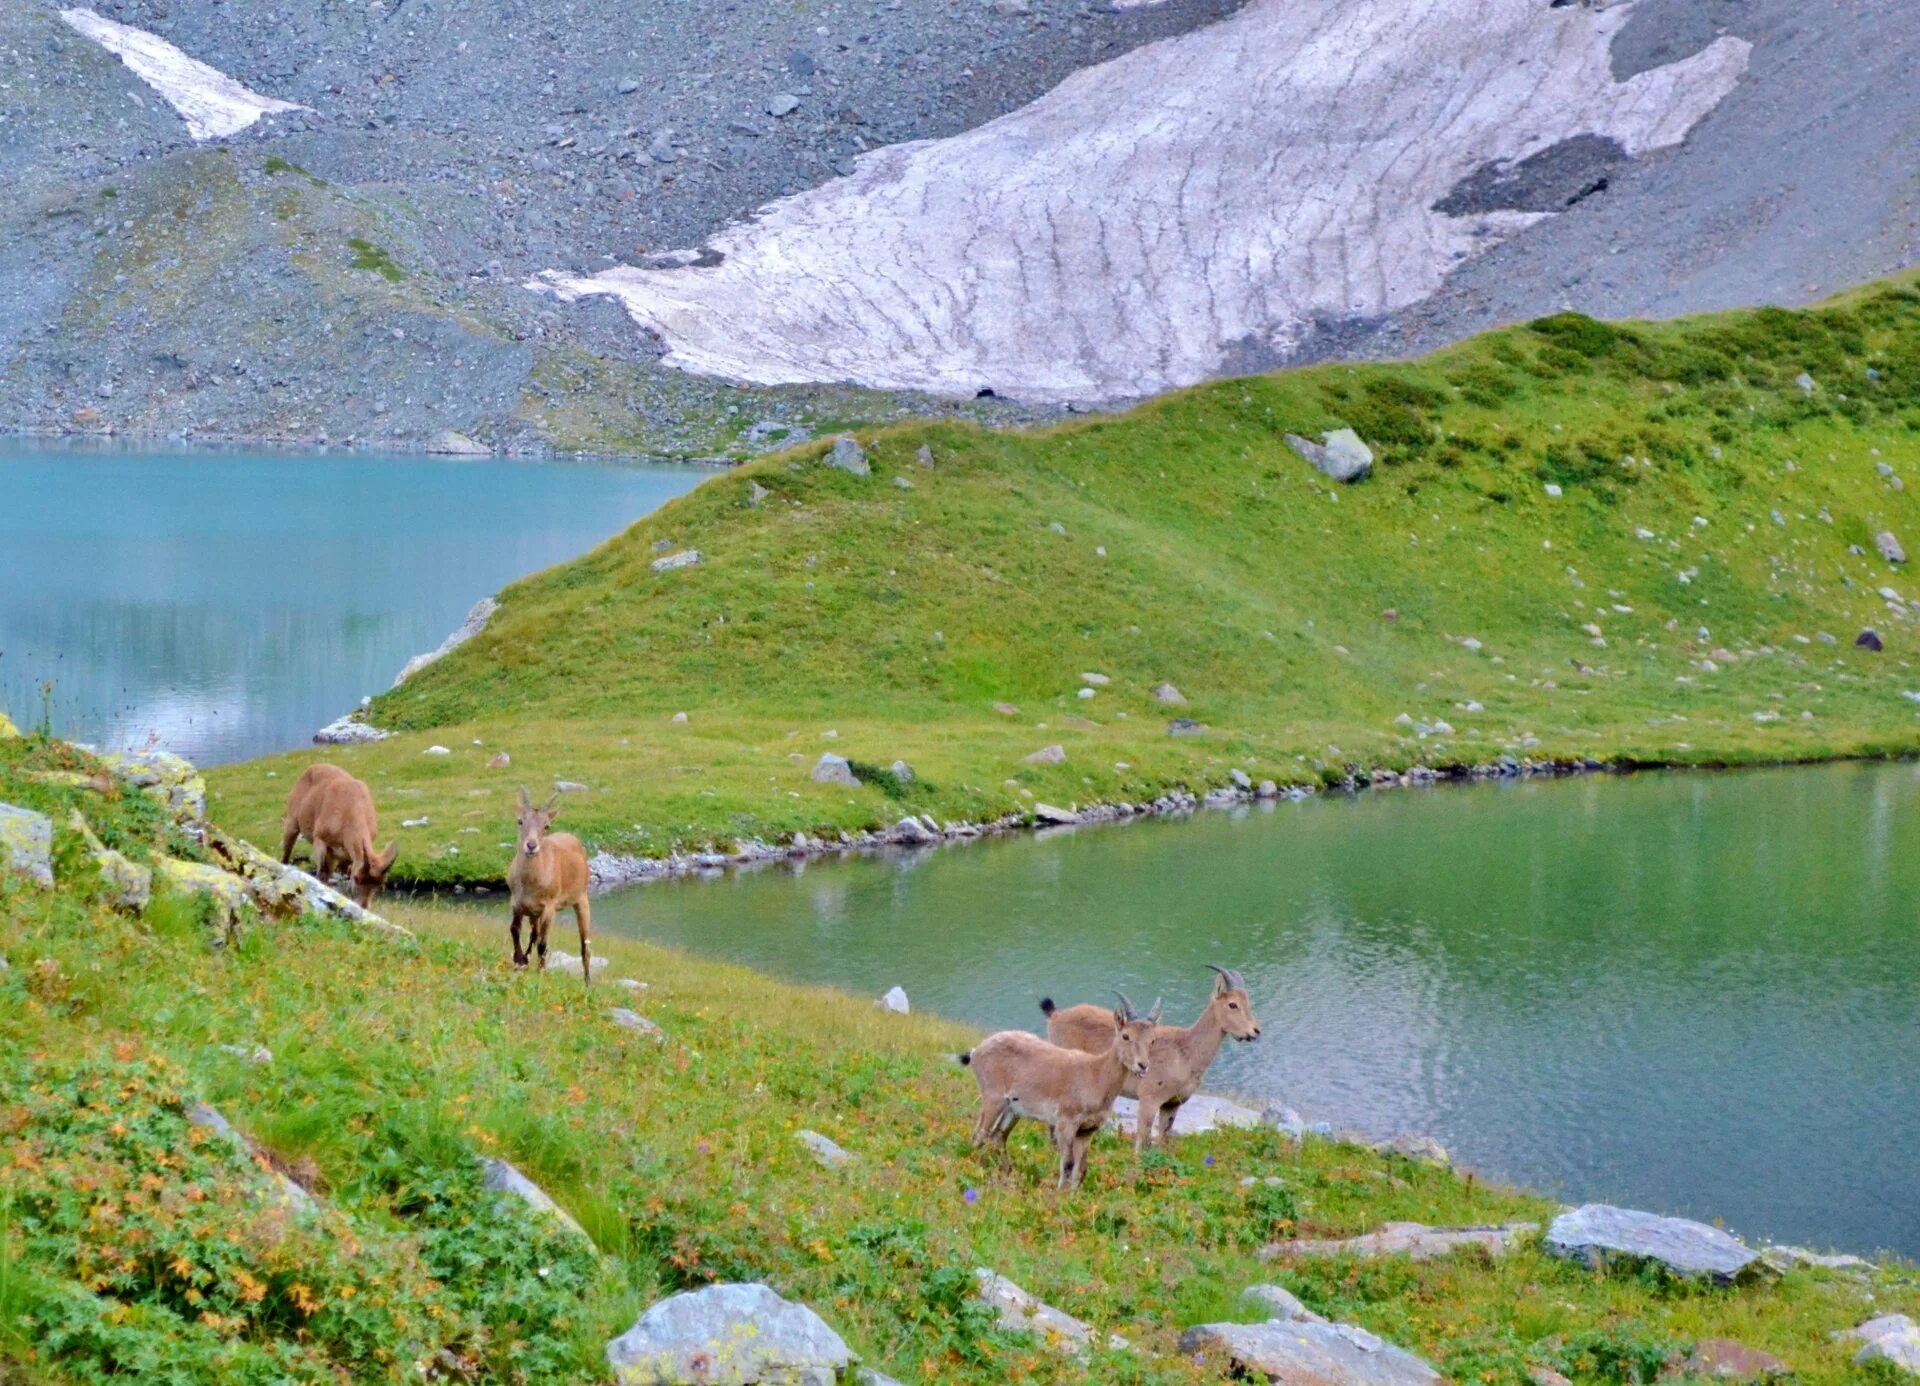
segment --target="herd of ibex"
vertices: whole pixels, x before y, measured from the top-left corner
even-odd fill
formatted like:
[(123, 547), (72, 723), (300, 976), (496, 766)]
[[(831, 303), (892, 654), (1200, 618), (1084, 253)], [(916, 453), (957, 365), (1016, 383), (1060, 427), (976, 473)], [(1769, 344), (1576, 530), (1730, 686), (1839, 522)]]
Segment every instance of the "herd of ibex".
[[(1047, 1039), (1017, 1029), (993, 1033), (958, 1058), (978, 1080), (982, 1106), (971, 1139), (1008, 1163), (1007, 1136), (1018, 1119), (1030, 1119), (1048, 1127), (1059, 1161), (1058, 1188), (1077, 1188), (1085, 1175), (1088, 1147), (1122, 1094), (1138, 1101), (1133, 1140), (1137, 1159), (1153, 1141), (1167, 1147), (1180, 1106), (1194, 1096), (1226, 1037), (1249, 1043), (1261, 1034), (1241, 973), (1209, 964), (1216, 975), (1213, 995), (1197, 1021), (1186, 1027), (1160, 1025), (1160, 1003), (1141, 1017), (1123, 994), (1116, 1009), (1088, 1004), (1059, 1009), (1050, 997), (1039, 1002), (1047, 1023)], [(523, 785), (519, 791), (515, 853), (508, 874), (513, 963), (524, 969), (537, 949), (540, 969), (546, 967), (549, 930), (560, 908), (574, 911), (584, 978), (591, 984), (589, 869), (585, 849), (576, 836), (548, 831), (558, 811), (558, 792), (538, 808)], [(394, 864), (398, 845), (377, 851), (378, 818), (369, 786), (337, 766), (316, 763), (302, 774), (289, 796), (281, 860), (287, 864), (300, 837), (310, 843), (315, 875), (324, 878), (335, 865), (349, 874), (358, 904), (368, 908)]]

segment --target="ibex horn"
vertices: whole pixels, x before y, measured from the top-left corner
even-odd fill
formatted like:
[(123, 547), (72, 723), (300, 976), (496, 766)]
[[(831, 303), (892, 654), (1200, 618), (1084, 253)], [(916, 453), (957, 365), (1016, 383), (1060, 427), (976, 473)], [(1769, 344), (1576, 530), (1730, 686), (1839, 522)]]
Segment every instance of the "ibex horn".
[(1150, 1022), (1157, 1025), (1161, 1016), (1162, 1004), (1162, 998), (1157, 996), (1154, 1004), (1149, 1014), (1148, 1018)]
[(1120, 1012), (1124, 1019), (1128, 1021), (1133, 1020), (1135, 1013), (1132, 1004), (1125, 994), (1116, 990), (1115, 994), (1120, 1003)]
[(518, 786), (520, 799), (523, 807), (531, 808), (531, 797), (526, 787), (523, 783)]

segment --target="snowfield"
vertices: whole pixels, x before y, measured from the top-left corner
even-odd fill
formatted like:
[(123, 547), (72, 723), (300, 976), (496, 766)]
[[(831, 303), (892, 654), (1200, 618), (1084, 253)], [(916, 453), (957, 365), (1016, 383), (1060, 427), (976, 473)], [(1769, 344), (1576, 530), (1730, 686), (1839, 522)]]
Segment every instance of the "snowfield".
[(192, 58), (172, 44), (151, 33), (106, 18), (86, 7), (62, 9), (61, 17), (70, 27), (118, 56), (131, 71), (163, 97), (185, 121), (192, 139), (203, 141), (231, 136), (269, 113), (310, 109), (299, 104), (260, 95), (218, 70)]
[(1497, 183), (1507, 166), (1566, 143), (1632, 156), (1677, 143), (1734, 88), (1747, 66), (1749, 43), (1723, 36), (1688, 58), (1615, 82), (1608, 49), (1632, 5), (1549, 7), (1538, 0), (1256, 0), (1231, 18), (1077, 73), (1035, 102), (957, 137), (890, 146), (861, 155), (850, 176), (773, 203), (709, 240), (698, 263), (653, 269), (620, 266), (588, 277), (549, 270), (530, 285), (568, 299), (610, 293), (667, 345), (669, 366), (760, 384), (836, 381), (968, 396), (984, 388), (1034, 401), (1097, 401), (1142, 396), (1296, 351), (1321, 322), (1383, 315), (1431, 296), (1454, 267), (1552, 211), (1487, 207), (1456, 193), (1471, 175)]

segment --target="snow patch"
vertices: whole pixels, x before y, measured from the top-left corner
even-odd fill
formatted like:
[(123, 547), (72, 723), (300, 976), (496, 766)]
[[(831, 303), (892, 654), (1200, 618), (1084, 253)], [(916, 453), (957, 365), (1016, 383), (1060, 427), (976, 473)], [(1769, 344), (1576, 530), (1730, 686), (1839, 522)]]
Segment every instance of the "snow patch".
[(771, 204), (715, 237), (698, 263), (660, 268), (621, 266), (588, 277), (550, 270), (528, 285), (567, 299), (609, 293), (668, 345), (668, 364), (765, 385), (831, 380), (966, 396), (983, 389), (1039, 401), (1105, 400), (1149, 394), (1297, 350), (1318, 320), (1381, 316), (1430, 296), (1457, 265), (1550, 213), (1501, 211), (1448, 216), (1433, 207), (1476, 168), (1519, 160), (1580, 134), (1610, 139), (1631, 155), (1677, 142), (1730, 91), (1746, 68), (1750, 44), (1724, 36), (1688, 58), (1615, 82), (1608, 47), (1633, 7), (1548, 6), (1537, 0), (1256, 0), (1228, 19), (1078, 72), (1035, 102), (957, 137), (885, 147), (860, 156), (851, 175)]
[(196, 60), (152, 33), (108, 19), (86, 7), (62, 9), (61, 18), (73, 29), (115, 54), (132, 72), (162, 96), (184, 120), (194, 141), (228, 137), (251, 125), (264, 114), (311, 108), (258, 94), (213, 67)]

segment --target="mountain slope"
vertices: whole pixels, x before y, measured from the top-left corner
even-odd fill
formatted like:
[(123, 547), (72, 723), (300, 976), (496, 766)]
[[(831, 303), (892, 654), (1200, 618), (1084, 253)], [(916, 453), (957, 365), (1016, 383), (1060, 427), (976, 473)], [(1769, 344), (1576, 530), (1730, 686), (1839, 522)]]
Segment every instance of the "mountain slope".
[[(416, 879), (496, 879), (507, 861), (496, 834), (516, 780), (587, 783), (566, 810), (573, 827), (601, 847), (642, 853), (889, 824), (908, 811), (974, 820), (1225, 785), (1233, 769), (1281, 783), (1331, 783), (1376, 767), (1489, 765), (1501, 757), (1697, 764), (1911, 751), (1920, 732), (1911, 583), (1875, 538), (1915, 543), (1920, 519), (1904, 481), (1920, 470), (1920, 292), (1898, 281), (1817, 310), (1745, 312), (1675, 324), (1610, 326), (1568, 315), (1494, 333), (1414, 364), (1318, 367), (1197, 387), (1114, 418), (1024, 434), (917, 425), (867, 437), (868, 477), (834, 468), (819, 444), (713, 479), (584, 558), (511, 586), (485, 633), (374, 702), (371, 720), (403, 734), (381, 745), (327, 751), (370, 777), (383, 802), (432, 823), (404, 834), (400, 871)], [(217, 812), (243, 831), (269, 833), (300, 755), (216, 771)], [(1371, 479), (1340, 486), (1306, 465), (1285, 438), (1353, 426), (1380, 454)], [(871, 772), (858, 789), (812, 782), (808, 774), (824, 751), (882, 768), (904, 758), (917, 774), (909, 786)], [(1885, 652), (1854, 648), (1863, 627), (1878, 628)], [(653, 566), (693, 549), (697, 564)], [(1026, 759), (1058, 744), (1056, 764)]]

